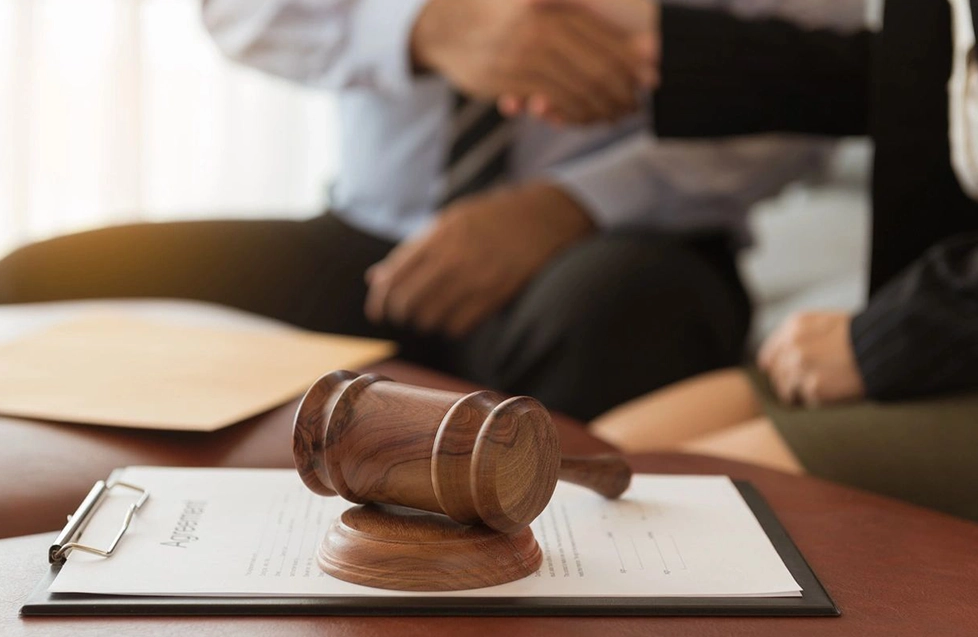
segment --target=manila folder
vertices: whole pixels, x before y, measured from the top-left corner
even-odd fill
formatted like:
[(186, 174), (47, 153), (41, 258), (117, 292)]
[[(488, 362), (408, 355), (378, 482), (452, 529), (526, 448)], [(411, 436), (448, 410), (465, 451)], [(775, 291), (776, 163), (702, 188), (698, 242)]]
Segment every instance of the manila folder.
[(189, 431), (213, 431), (282, 405), (302, 394), (318, 377), (333, 370), (360, 367), (392, 356), (395, 345), (386, 341), (318, 334), (289, 329), (275, 330), (218, 329), (186, 326), (121, 315), (98, 314), (71, 321), (0, 346), (0, 415), (119, 427)]

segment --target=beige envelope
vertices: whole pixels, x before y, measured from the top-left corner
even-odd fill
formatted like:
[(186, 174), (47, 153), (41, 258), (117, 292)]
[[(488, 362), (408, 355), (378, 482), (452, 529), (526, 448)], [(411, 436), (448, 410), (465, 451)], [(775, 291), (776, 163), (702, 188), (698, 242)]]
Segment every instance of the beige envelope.
[(396, 348), (392, 342), (310, 333), (296, 330), (266, 331), (191, 327), (162, 323), (136, 317), (105, 314), (78, 319), (0, 346), (0, 414), (48, 420), (136, 428), (193, 431), (214, 431), (281, 405), (301, 395), (321, 375), (337, 369), (354, 369), (392, 356)]

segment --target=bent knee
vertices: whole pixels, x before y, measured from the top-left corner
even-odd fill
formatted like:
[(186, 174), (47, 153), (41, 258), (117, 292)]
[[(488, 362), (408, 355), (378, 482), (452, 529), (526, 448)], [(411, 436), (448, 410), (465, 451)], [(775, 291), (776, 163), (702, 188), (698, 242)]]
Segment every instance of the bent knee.
[(548, 320), (560, 321), (571, 327), (605, 329), (623, 321), (638, 322), (643, 314), (670, 312), (670, 306), (663, 303), (674, 298), (676, 308), (697, 293), (685, 283), (700, 274), (694, 271), (701, 265), (677, 247), (667, 242), (628, 236), (608, 236), (586, 242), (555, 259), (538, 277), (527, 291), (526, 300), (535, 307), (548, 310)]

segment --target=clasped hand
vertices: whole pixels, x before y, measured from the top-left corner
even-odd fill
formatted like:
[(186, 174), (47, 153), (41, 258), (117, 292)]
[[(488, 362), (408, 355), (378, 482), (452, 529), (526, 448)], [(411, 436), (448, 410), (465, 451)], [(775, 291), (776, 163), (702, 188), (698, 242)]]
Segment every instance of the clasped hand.
[[(411, 36), (412, 57), (417, 71), (439, 73), (467, 95), (488, 100), (506, 99), (513, 112), (527, 106), (554, 122), (579, 123), (612, 120), (633, 113), (638, 107), (637, 94), (655, 86), (657, 46), (653, 33), (654, 3), (649, 0), (430, 0), (421, 11)], [(595, 230), (587, 211), (559, 188), (543, 183), (530, 184), (482, 193), (457, 201), (441, 212), (428, 231), (403, 243), (365, 273), (369, 289), (364, 312), (370, 320), (456, 337), (465, 335), (490, 315), (509, 303), (554, 255)]]
[(772, 386), (781, 401), (787, 404), (799, 404), (808, 407), (817, 407), (857, 400), (864, 397), (866, 392), (863, 378), (855, 357), (850, 334), (852, 315), (840, 312), (805, 312), (792, 317), (765, 342), (758, 356), (758, 365), (768, 376)]
[(506, 112), (514, 114), (525, 106), (539, 115), (558, 122), (576, 124), (614, 120), (637, 111), (639, 94), (656, 86), (658, 46), (653, 27), (656, 3), (646, 0), (430, 0), (419, 16), (412, 37), (412, 54), (418, 70), (438, 72), (464, 93), (481, 99), (498, 100)]
[(459, 200), (441, 213), (428, 231), (399, 245), (382, 261), (369, 269), (366, 276), (369, 289), (365, 309), (367, 317), (374, 322), (410, 327), (424, 333), (438, 333), (457, 338), (465, 335), (486, 318), (510, 302), (537, 272), (558, 252), (593, 232), (593, 224), (583, 209), (558, 188), (541, 183), (504, 189)]

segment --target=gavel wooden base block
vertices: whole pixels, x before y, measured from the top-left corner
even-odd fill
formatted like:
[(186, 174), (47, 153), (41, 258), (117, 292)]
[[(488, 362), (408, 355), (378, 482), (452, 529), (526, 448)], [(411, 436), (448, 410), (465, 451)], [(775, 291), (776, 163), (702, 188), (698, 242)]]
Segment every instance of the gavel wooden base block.
[(340, 496), (361, 506), (346, 511), (330, 528), (317, 556), (321, 569), (341, 580), (372, 587), (409, 591), (446, 591), (488, 587), (520, 579), (534, 573), (542, 564), (542, 553), (528, 525), (546, 508), (560, 477), (617, 499), (628, 487), (632, 472), (619, 456), (583, 459), (561, 458), (558, 434), (545, 407), (529, 397), (508, 398), (486, 390), (465, 395), (397, 384), (381, 376), (338, 371), (323, 376), (306, 394), (298, 410), (293, 435), (293, 451), (297, 470), (308, 488), (321, 496)]
[(509, 535), (483, 526), (467, 526), (456, 523), (446, 516), (388, 505), (369, 504), (350, 508), (333, 523), (321, 545), (318, 555), (319, 567), (332, 576), (351, 583), (378, 588), (406, 591), (451, 591), (495, 586), (527, 577), (537, 571), (542, 563), (542, 553), (529, 526)]

